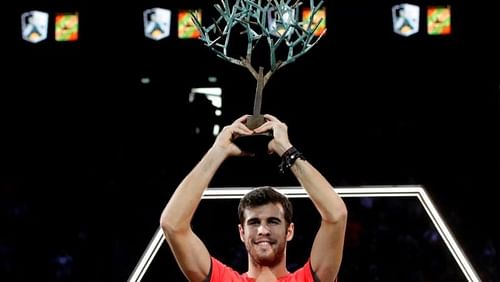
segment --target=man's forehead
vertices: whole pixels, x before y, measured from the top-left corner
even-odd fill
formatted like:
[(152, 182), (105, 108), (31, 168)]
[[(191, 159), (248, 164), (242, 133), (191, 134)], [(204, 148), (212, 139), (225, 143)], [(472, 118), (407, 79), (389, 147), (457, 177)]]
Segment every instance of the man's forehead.
[(244, 210), (244, 214), (246, 218), (262, 217), (266, 218), (267, 217), (274, 217), (283, 218), (284, 216), (284, 210), (281, 204), (277, 203), (270, 203), (265, 205), (254, 207), (248, 207)]

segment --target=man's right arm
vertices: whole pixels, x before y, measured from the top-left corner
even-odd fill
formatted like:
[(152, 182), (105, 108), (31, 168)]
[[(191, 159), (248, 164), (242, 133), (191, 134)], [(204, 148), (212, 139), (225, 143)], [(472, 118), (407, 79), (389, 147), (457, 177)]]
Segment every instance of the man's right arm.
[(196, 210), (201, 200), (203, 193), (208, 186), (211, 180), (222, 163), (227, 157), (242, 155), (243, 153), (232, 141), (233, 134), (248, 135), (254, 133), (243, 124), (247, 116), (243, 116), (236, 120), (233, 124), (225, 127), (218, 136), (214, 144), (207, 152), (200, 161), (183, 180), (176, 189), (162, 213), (160, 223), (166, 239), (174, 255), (179, 266), (186, 277), (191, 281), (204, 281), (207, 277), (210, 271), (210, 254), (204, 244), (191, 228), (191, 221)]
[(172, 196), (161, 216), (160, 223), (168, 243), (181, 269), (186, 277), (191, 281), (203, 281), (208, 275), (210, 268), (210, 255), (207, 249), (203, 243), (191, 228), (191, 221), (196, 209), (198, 206), (204, 191), (218, 168), (225, 158), (225, 154), (217, 147), (212, 147), (205, 155), (192, 171), (185, 177)]

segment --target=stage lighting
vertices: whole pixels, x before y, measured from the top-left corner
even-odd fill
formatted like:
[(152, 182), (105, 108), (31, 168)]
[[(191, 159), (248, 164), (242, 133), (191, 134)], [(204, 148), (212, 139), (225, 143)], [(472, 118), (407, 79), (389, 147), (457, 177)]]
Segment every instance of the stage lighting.
[(48, 13), (39, 11), (31, 11), (23, 13), (21, 16), (22, 26), (22, 36), (23, 40), (33, 43), (37, 43), (46, 39), (47, 38), (48, 24), (48, 20), (49, 16)]
[(79, 25), (79, 20), (78, 13), (57, 13), (55, 19), (55, 41), (78, 41)]
[(195, 16), (200, 23), (202, 20), (202, 13), (200, 9), (196, 10), (180, 10), (178, 13), (178, 38), (183, 39), (198, 39), (201, 35), (199, 31), (193, 22), (192, 17)]
[(451, 34), (451, 12), (449, 6), (431, 6), (427, 8), (427, 33), (430, 35), (444, 35)]
[(277, 8), (269, 9), (268, 12), (268, 29), (272, 35), (278, 37), (282, 36), (286, 32), (287, 32), (286, 36), (290, 36), (293, 32), (293, 28), (288, 28), (296, 22), (295, 18), (296, 12), (295, 14), (295, 9), (291, 8), (292, 7), (284, 6), (281, 11), (278, 11)]
[(153, 9), (148, 9), (143, 12), (144, 22), (144, 34), (146, 37), (157, 41), (167, 37), (170, 35), (171, 11), (167, 9), (159, 8), (151, 8)]
[(393, 31), (397, 34), (407, 37), (416, 33), (419, 31), (419, 16), (420, 10), (419, 6), (404, 3), (406, 4), (402, 4), (396, 5), (392, 7)]
[(319, 36), (324, 32), (326, 31), (326, 9), (324, 8), (319, 9), (316, 14), (315, 13), (311, 20), (311, 14), (312, 12), (310, 8), (304, 8), (302, 11), (302, 19), (304, 28), (307, 29), (307, 27), (310, 23), (312, 28), (317, 27), (314, 33), (315, 36)]

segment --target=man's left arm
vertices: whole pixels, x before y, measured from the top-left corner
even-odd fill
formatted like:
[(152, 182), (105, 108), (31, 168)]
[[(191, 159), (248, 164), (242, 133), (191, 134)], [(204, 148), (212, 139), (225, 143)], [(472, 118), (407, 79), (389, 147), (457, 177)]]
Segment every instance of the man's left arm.
[(302, 159), (297, 159), (290, 169), (298, 180), (300, 184), (304, 187), (321, 216), (321, 224), (312, 246), (310, 257), (312, 269), (317, 276), (321, 281), (334, 281), (338, 274), (342, 259), (344, 242), (347, 220), (347, 209), (345, 204), (341, 197), (336, 193), (332, 186), (318, 170), (307, 161)]
[(267, 121), (262, 125), (254, 130), (257, 134), (270, 130), (273, 132), (273, 139), (269, 142), (268, 147), (269, 151), (275, 153), (285, 160), (284, 165), (291, 170), (301, 185), (304, 187), (322, 218), (320, 227), (313, 243), (310, 256), (311, 265), (314, 272), (321, 281), (334, 281), (338, 274), (341, 264), (347, 220), (347, 209), (343, 200), (335, 191), (332, 186), (320, 172), (307, 161), (299, 157), (298, 151), (294, 150), (288, 136), (288, 126), (272, 115), (266, 114), (264, 116)]

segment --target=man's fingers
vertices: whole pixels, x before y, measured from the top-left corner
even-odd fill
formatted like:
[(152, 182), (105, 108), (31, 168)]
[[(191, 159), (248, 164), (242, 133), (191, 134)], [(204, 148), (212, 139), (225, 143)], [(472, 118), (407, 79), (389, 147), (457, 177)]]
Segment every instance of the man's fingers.
[(239, 123), (243, 123), (248, 119), (249, 115), (247, 114), (245, 114), (234, 121), (233, 124)]
[(265, 131), (272, 130), (273, 128), (273, 123), (272, 121), (268, 121), (266, 122), (257, 128), (253, 130), (257, 133), (267, 132)]
[(280, 122), (280, 120), (274, 116), (270, 114), (264, 114), (264, 118), (268, 120), (276, 122)]
[(233, 129), (233, 132), (243, 135), (250, 135), (254, 133), (254, 132), (247, 127), (247, 126), (242, 123), (238, 123), (237, 125), (236, 123)]

